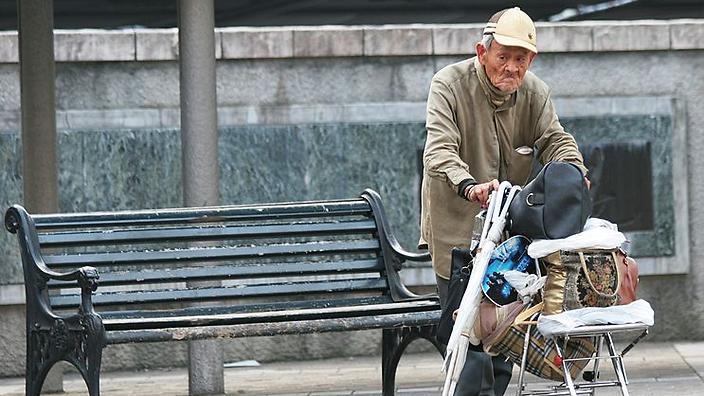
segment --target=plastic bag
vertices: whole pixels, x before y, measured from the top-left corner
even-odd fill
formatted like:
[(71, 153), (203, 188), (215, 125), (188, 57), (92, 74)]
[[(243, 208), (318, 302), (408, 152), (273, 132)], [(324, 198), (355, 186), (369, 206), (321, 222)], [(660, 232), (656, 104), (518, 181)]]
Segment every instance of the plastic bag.
[(606, 307), (593, 307), (583, 308), (566, 311), (553, 315), (541, 315), (538, 319), (538, 329), (543, 335), (547, 336), (571, 330), (578, 327), (588, 325), (642, 323), (651, 326), (654, 324), (654, 312), (648, 302), (642, 299), (639, 299), (629, 304)]

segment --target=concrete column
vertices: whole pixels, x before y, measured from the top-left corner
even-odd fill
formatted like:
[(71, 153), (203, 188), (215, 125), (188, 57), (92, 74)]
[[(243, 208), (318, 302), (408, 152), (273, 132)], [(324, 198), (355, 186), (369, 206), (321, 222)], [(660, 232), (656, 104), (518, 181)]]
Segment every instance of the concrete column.
[[(214, 6), (214, 0), (178, 0), (181, 126), (183, 196), (185, 206), (217, 205), (219, 199), (219, 181), (217, 117), (216, 104)], [(222, 347), (217, 340), (189, 341), (189, 391), (190, 395), (224, 394), (223, 352)]]
[(30, 212), (39, 213), (55, 212), (58, 208), (57, 189), (56, 121), (55, 108), (55, 75), (53, 33), (53, 2), (49, 0), (17, 0), (18, 13), (21, 105), (24, 203)]
[[(22, 128), (21, 132), (23, 171), (23, 204), (32, 213), (48, 213), (58, 211), (57, 174), (55, 96), (55, 75), (53, 33), (53, 0), (17, 0), (21, 104)], [(43, 393), (63, 393), (63, 363), (57, 363), (46, 377), (43, 387)]]

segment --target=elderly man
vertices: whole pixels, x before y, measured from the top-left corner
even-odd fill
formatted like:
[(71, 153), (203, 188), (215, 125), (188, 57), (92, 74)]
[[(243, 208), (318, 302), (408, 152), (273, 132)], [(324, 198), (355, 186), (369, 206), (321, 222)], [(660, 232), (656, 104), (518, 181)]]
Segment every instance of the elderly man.
[[(514, 184), (526, 184), (534, 156), (543, 164), (555, 160), (576, 163), (586, 176), (582, 157), (572, 136), (563, 129), (554, 110), (548, 86), (528, 70), (537, 53), (535, 25), (528, 15), (517, 7), (500, 11), (491, 17), (484, 30), (482, 39), (475, 46), (477, 56), (445, 67), (433, 76), (427, 104), (427, 138), (423, 157), (424, 171), (422, 190), (421, 245), (426, 245), (430, 251), (442, 305), (446, 303), (451, 261), (451, 248), (456, 247), (465, 248), (469, 245), (474, 217), (487, 202), (490, 192), (499, 186), (498, 180), (507, 180)], [(511, 376), (511, 364), (499, 356), (492, 358), (480, 351), (470, 351), (455, 395), (503, 395)]]

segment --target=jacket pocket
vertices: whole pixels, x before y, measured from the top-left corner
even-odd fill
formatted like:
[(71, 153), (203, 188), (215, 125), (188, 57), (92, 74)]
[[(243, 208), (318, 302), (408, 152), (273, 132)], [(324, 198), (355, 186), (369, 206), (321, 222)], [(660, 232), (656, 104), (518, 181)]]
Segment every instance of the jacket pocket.
[(523, 186), (526, 182), (531, 173), (534, 155), (534, 150), (527, 146), (520, 146), (512, 151), (510, 160), (508, 176), (511, 184)]

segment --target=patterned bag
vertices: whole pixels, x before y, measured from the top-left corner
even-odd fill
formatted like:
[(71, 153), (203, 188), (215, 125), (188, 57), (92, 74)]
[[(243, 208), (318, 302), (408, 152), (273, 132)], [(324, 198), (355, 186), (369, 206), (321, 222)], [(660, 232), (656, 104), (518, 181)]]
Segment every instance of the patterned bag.
[[(569, 340), (564, 348), (562, 358), (558, 354), (553, 339), (543, 336), (538, 330), (534, 321), (543, 307), (541, 303), (523, 311), (507, 326), (501, 323), (497, 325), (496, 331), (483, 340), (484, 350), (491, 355), (502, 354), (515, 364), (520, 365), (524, 349), (524, 343), (528, 342), (526, 365), (525, 370), (544, 379), (559, 381), (565, 381), (562, 368), (563, 359), (583, 359), (585, 360), (569, 361), (565, 363), (572, 378), (576, 378), (589, 362), (588, 358), (594, 354), (596, 349), (592, 339), (578, 338), (573, 338)], [(529, 336), (525, 337), (528, 331)]]
[(543, 260), (547, 270), (547, 279), (544, 289), (544, 305), (543, 314), (551, 315), (560, 313), (564, 311), (586, 307), (606, 307), (616, 305), (619, 299), (618, 294), (621, 278), (619, 272), (618, 260), (615, 250), (585, 250), (583, 251), (559, 251), (547, 256)]

